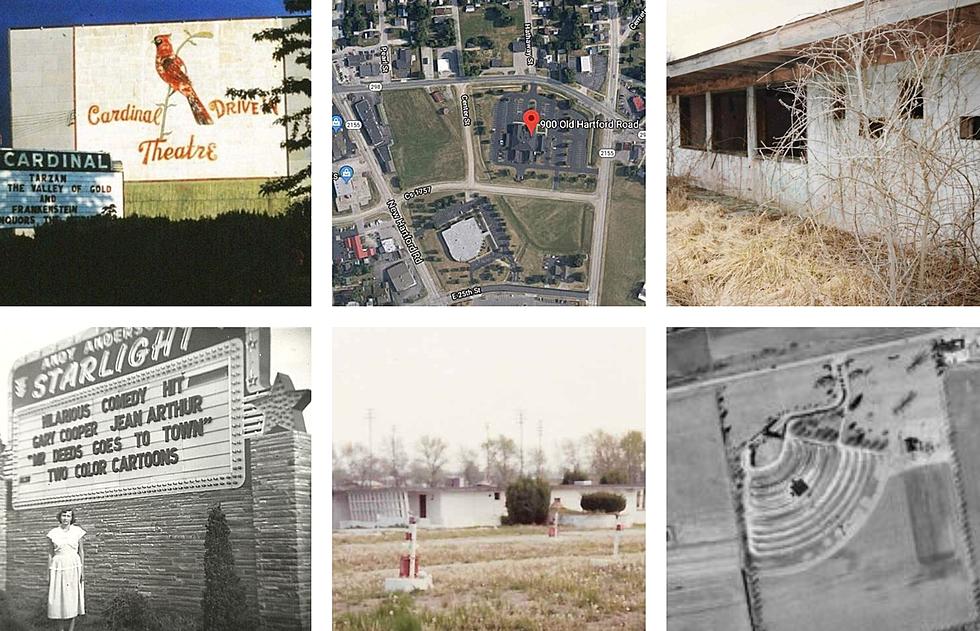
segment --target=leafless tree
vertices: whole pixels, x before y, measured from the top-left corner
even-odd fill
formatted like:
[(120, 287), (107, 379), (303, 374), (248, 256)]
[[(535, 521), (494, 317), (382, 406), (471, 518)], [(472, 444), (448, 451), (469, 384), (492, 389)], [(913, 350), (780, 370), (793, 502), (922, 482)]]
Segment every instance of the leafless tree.
[(467, 485), (475, 485), (484, 480), (484, 475), (480, 468), (478, 455), (474, 450), (461, 447), (459, 451), (460, 473)]
[[(951, 279), (948, 270), (930, 269), (931, 261), (938, 259), (976, 268), (980, 261), (976, 241), (976, 212), (980, 204), (978, 132), (971, 117), (980, 114), (966, 97), (970, 89), (975, 91), (980, 63), (976, 30), (967, 29), (954, 10), (940, 16), (868, 28), (860, 32), (848, 33), (810, 45), (785, 67), (772, 73), (773, 81), (788, 76), (788, 83), (777, 82), (786, 97), (779, 100), (789, 111), (791, 127), (772, 147), (763, 149), (765, 157), (776, 162), (801, 158), (801, 147), (805, 146), (811, 211), (848, 227), (858, 238), (859, 245), (891, 304), (945, 303), (948, 296), (972, 289), (972, 273)], [(877, 2), (865, 1), (865, 20), (872, 25)], [(771, 170), (774, 179), (786, 177), (778, 165)], [(944, 273), (943, 287), (929, 280)]]
[(448, 446), (446, 442), (441, 438), (424, 435), (418, 440), (418, 448), (420, 456), (419, 461), (425, 474), (425, 483), (429, 486), (437, 486), (440, 481), (443, 469), (447, 461), (447, 457), (446, 453)]

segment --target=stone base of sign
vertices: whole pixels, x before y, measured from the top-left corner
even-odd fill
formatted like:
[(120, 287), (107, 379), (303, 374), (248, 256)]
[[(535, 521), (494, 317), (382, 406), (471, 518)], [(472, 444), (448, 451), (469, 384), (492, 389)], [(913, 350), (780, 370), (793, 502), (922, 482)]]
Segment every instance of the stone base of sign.
[[(309, 434), (285, 431), (250, 439), (246, 462), (247, 475), (243, 488), (78, 504), (76, 508), (78, 525), (85, 529), (86, 607), (92, 613), (102, 612), (114, 596), (135, 590), (145, 596), (154, 608), (192, 614), (200, 611), (204, 584), (204, 539), (209, 507), (220, 502), (227, 519), (236, 569), (257, 626), (267, 631), (311, 630), (311, 443)], [(0, 554), (0, 586), (20, 609), (34, 610), (47, 596), (47, 532), (56, 525), (58, 507), (12, 511), (9, 480), (0, 503)]]
[(419, 576), (415, 578), (403, 577), (397, 577), (385, 578), (384, 587), (384, 592), (404, 592), (409, 593), (415, 591), (425, 591), (433, 586), (432, 577), (421, 572)]

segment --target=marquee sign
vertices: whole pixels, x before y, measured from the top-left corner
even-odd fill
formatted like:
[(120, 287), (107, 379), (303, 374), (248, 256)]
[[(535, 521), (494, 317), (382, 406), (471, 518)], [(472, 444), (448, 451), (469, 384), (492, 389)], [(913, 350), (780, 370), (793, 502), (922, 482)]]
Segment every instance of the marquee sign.
[(240, 487), (245, 479), (245, 439), (243, 433), (245, 398), (250, 391), (267, 385), (267, 372), (249, 387), (249, 375), (264, 368), (255, 356), (268, 347), (268, 331), (249, 329), (121, 328), (100, 330), (21, 360), (12, 371), (11, 406), (11, 443), (14, 473), (13, 508), (18, 509), (135, 497)]
[(113, 172), (109, 154), (76, 152), (0, 149), (0, 228), (32, 228), (54, 219), (75, 216), (93, 216), (101, 214), (119, 216), (123, 215), (123, 173)]
[(285, 66), (273, 59), (274, 44), (254, 41), (252, 35), (266, 28), (282, 26), (281, 18), (171, 23), (74, 27), (76, 147), (105, 149), (122, 162), (129, 181), (275, 177), (287, 174), (287, 154), (282, 144), (286, 136), (284, 127), (274, 122), (284, 113), (280, 107), (269, 113), (263, 112), (258, 100), (228, 98), (228, 88), (271, 88), (282, 83)]

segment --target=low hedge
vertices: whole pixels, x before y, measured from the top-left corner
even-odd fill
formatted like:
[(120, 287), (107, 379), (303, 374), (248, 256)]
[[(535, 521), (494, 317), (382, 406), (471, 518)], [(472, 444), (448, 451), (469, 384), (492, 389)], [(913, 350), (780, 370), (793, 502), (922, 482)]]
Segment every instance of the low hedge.
[(626, 506), (626, 498), (616, 493), (606, 492), (596, 492), (583, 495), (580, 502), (582, 509), (588, 512), (618, 513), (624, 510)]

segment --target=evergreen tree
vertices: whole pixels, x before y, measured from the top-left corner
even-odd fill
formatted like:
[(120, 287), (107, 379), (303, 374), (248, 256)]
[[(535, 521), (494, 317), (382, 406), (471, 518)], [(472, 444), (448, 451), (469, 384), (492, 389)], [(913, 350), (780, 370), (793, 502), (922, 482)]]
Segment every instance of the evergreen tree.
[(250, 631), (253, 627), (248, 611), (244, 590), (234, 567), (234, 559), (229, 537), (230, 530), (220, 504), (210, 507), (206, 529), (204, 563), (205, 587), (202, 600), (203, 620), (203, 631)]
[[(312, 57), (311, 44), (311, 0), (284, 0), (285, 11), (306, 14), (285, 28), (271, 28), (260, 31), (253, 36), (254, 41), (269, 41), (277, 44), (272, 58), (282, 62), (287, 58), (294, 58), (296, 63), (310, 70)], [(280, 105), (285, 97), (290, 94), (305, 95), (308, 100), (311, 95), (311, 81), (309, 74), (302, 78), (286, 75), (281, 85), (271, 88), (228, 89), (227, 94), (230, 98), (249, 99), (260, 99), (263, 113), (271, 113)], [(309, 212), (311, 206), (310, 191), (311, 164), (296, 173), (270, 180), (261, 186), (261, 193), (266, 196), (285, 191), (291, 199), (289, 209)], [(310, 123), (311, 105), (290, 113), (283, 112), (276, 122), (287, 127), (287, 138), (281, 145), (289, 152), (309, 149), (311, 145), (311, 130)]]

